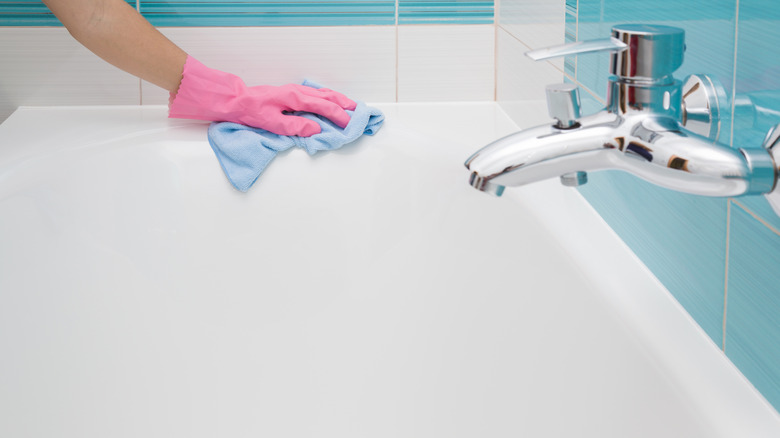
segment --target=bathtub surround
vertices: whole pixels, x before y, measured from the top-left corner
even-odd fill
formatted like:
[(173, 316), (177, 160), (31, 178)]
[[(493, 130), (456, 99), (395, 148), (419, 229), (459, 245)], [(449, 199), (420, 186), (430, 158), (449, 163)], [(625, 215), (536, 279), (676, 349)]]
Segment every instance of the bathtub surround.
[[(489, 101), (494, 100), (494, 25), (405, 25), (401, 26), (360, 26), (199, 28), (183, 27), (161, 28), (161, 32), (207, 66), (239, 75), (248, 85), (298, 83), (308, 78), (323, 83), (351, 97), (368, 102)], [(123, 72), (104, 62), (75, 41), (64, 28), (0, 27), (0, 94), (0, 121), (5, 120), (17, 106), (102, 104), (167, 104), (168, 92)], [(456, 38), (462, 46), (454, 47), (448, 42)], [(429, 68), (421, 69), (416, 62), (425, 62)], [(430, 83), (431, 76), (440, 80)]]
[[(494, 15), (494, 0), (472, 0), (468, 2), (433, 0), (308, 0), (304, 1), (296, 0), (280, 2), (245, 1), (240, 3), (210, 2), (187, 0), (150, 1), (146, 0), (124, 0), (132, 5), (154, 25), (167, 27), (262, 26), (331, 26), (364, 25), (423, 24), (492, 24)], [(42, 2), (35, 0), (0, 0), (0, 26), (58, 26), (59, 22), (48, 10)]]
[[(339, 2), (323, 1), (300, 2), (220, 4), (216, 2), (137, 2), (138, 9), (170, 39), (208, 66), (236, 74), (250, 85), (296, 83), (309, 79), (324, 83), (349, 96), (369, 102), (476, 101), (495, 100), (494, 78), (495, 50), (492, 0), (478, 0), (466, 3), (434, 1), (414, 2), (404, 0)], [(19, 106), (103, 104), (167, 104), (167, 92), (122, 72), (102, 61), (77, 43), (38, 0), (0, 1), (0, 104), (0, 122)], [(441, 80), (431, 83), (432, 76)]]
[[(501, 0), (495, 24), (431, 24), (448, 21), (442, 16), (417, 17), (411, 12), (416, 3), (395, 2), (389, 24), (349, 26), (298, 27), (164, 27), (163, 33), (209, 66), (238, 74), (250, 84), (297, 82), (309, 77), (359, 99), (371, 102), (496, 100), (521, 128), (550, 121), (545, 111), (529, 111), (526, 102), (544, 102), (544, 84), (566, 80), (580, 84), (584, 113), (594, 112), (604, 105), (608, 55), (589, 55), (536, 63), (522, 55), (526, 50), (572, 41), (606, 36), (613, 24), (636, 21), (684, 27), (688, 48), (683, 66), (675, 75), (681, 79), (689, 73), (716, 74), (731, 96), (779, 88), (780, 56), (775, 56), (780, 45), (780, 4), (773, 1), (717, 0), (705, 4), (691, 0), (645, 2), (638, 0)], [(780, 408), (780, 310), (778, 276), (774, 261), (780, 260), (780, 222), (762, 197), (731, 199), (700, 198), (662, 189), (619, 172), (596, 172), (581, 192), (679, 301), (711, 338), (776, 408)], [(109, 66), (81, 47), (60, 27), (0, 26), (0, 120), (4, 120), (18, 105), (110, 104), (166, 104), (168, 93)], [(722, 138), (735, 145), (759, 140), (766, 131), (766, 120), (757, 126), (749, 115), (739, 113), (722, 126)], [(390, 17), (389, 4), (373, 2), (377, 16)], [(226, 52), (223, 47), (241, 47), (241, 52)], [(410, 26), (406, 18), (429, 24)], [(272, 68), (259, 60), (276, 59)], [(0, 1), (0, 8), (8, 8), (9, 2)], [(169, 7), (162, 3), (150, 7)]]
[[(780, 418), (580, 194), (551, 180), (509, 191), (500, 200), (475, 191), (464, 182), (463, 160), (475, 147), (518, 129), (495, 102), (376, 104), (390, 120), (376, 136), (314, 159), (295, 149), (269, 167), (259, 183), (244, 195), (230, 188), (205, 141), (207, 123), (165, 118), (166, 106), (22, 108), (0, 126), (0, 169), (5, 169), (0, 215), (0, 349), (10, 360), (0, 360), (0, 436), (69, 436), (104, 438), (120, 430), (127, 436), (366, 438), (372, 436), (599, 438), (777, 438)], [(528, 104), (527, 113), (544, 112), (544, 105)]]
[[(659, 188), (626, 173), (608, 171), (590, 173), (590, 182), (579, 190), (695, 319), (712, 339), (776, 408), (780, 409), (780, 292), (780, 271), (774, 266), (780, 258), (780, 219), (774, 214), (763, 196), (729, 199), (697, 197)], [(498, 50), (498, 101), (510, 110), (524, 95), (514, 87), (517, 66), (527, 69), (536, 77), (548, 75), (547, 81), (537, 81), (539, 93), (528, 97), (543, 99), (543, 84), (563, 79), (580, 85), (584, 114), (592, 114), (605, 104), (609, 57), (605, 54), (591, 54), (567, 58), (562, 64), (538, 63), (517, 59), (520, 52), (553, 44), (608, 36), (612, 25), (632, 22), (668, 25), (685, 28), (687, 49), (684, 64), (674, 75), (679, 80), (692, 73), (712, 74), (722, 82), (729, 96), (780, 88), (777, 72), (780, 68), (780, 4), (772, 1), (716, 0), (705, 5), (691, 0), (648, 3), (636, 0), (570, 0), (545, 7), (540, 0), (505, 0), (500, 4)], [(780, 117), (768, 115), (756, 124), (751, 114), (736, 113), (734, 117), (725, 117), (720, 141), (739, 147), (761, 147), (761, 140), (772, 123), (780, 122)], [(536, 28), (546, 22), (558, 37), (557, 41), (536, 41)], [(537, 10), (536, 17), (523, 17), (518, 10)], [(538, 120), (529, 120), (527, 125), (537, 124)]]

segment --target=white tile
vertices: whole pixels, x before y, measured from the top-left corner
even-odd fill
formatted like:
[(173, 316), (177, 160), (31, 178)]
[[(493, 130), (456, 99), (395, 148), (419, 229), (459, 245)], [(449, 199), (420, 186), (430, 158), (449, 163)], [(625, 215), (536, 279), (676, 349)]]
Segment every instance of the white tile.
[[(500, 27), (532, 49), (536, 49), (565, 43), (565, 1), (535, 0), (501, 0), (499, 8), (498, 20)], [(563, 69), (563, 58), (551, 61)]]
[(0, 113), (0, 121), (5, 120), (18, 106), (57, 105), (136, 104), (140, 102), (140, 80), (114, 67), (102, 60), (75, 41), (64, 28), (42, 28), (0, 27)]
[(499, 7), (499, 24), (510, 33), (534, 49), (551, 45), (562, 44), (565, 40), (565, 1), (535, 0), (502, 0)]
[[(359, 100), (370, 102), (395, 102), (395, 29), (391, 26), (345, 26), (341, 27), (257, 27), (235, 28), (159, 28), (161, 32), (193, 57), (210, 67), (238, 75), (249, 85), (298, 83), (309, 79)], [(142, 85), (144, 104), (165, 104), (168, 100), (168, 92), (144, 81)]]
[[(548, 61), (534, 61), (523, 55), (530, 48), (502, 29), (499, 29), (497, 35), (497, 101), (516, 123), (523, 128), (545, 122), (550, 119), (545, 111), (541, 112), (528, 111), (528, 107), (535, 107), (528, 102), (544, 103), (545, 99), (545, 85), (552, 83), (558, 83), (563, 81), (563, 71)], [(537, 107), (547, 108), (545, 104)]]
[(427, 101), (469, 101), (494, 100), (495, 92), (495, 27), (491, 25), (431, 25), (429, 26), (399, 26), (398, 31), (398, 100), (402, 102)]

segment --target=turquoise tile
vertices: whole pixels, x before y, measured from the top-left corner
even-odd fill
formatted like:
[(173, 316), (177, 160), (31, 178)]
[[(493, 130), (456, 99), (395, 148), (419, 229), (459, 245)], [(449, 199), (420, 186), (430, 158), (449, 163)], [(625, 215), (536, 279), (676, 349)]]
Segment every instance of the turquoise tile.
[(737, 206), (732, 205), (729, 253), (728, 301), (726, 329), (726, 354), (759, 391), (780, 411), (780, 237)]
[[(249, 1), (228, 2), (216, 0), (140, 0), (139, 7), (141, 12), (154, 26), (177, 26), (182, 27), (207, 26), (315, 26), (358, 25), (392, 25), (396, 23), (396, 2), (385, 0), (290, 0), (273, 2), (261, 1)], [(494, 0), (399, 0), (398, 5), (398, 23), (406, 24), (492, 24), (494, 20)], [(59, 22), (48, 10), (40, 0), (0, 0), (0, 26), (59, 26)], [(135, 0), (129, 2), (135, 7)]]
[[(715, 76), (726, 86), (728, 91), (732, 90), (736, 17), (736, 0), (715, 0), (707, 2), (707, 6), (702, 9), (701, 2), (690, 0), (666, 0), (653, 2), (617, 0), (580, 0), (578, 6), (579, 17), (578, 30), (578, 39), (583, 40), (608, 37), (613, 26), (628, 23), (659, 24), (680, 27), (686, 31), (686, 51), (684, 64), (675, 74), (680, 80), (692, 73), (707, 73)], [(579, 55), (577, 62), (577, 80), (602, 97), (606, 97), (606, 78), (609, 68), (609, 55), (603, 54)]]
[[(780, 218), (774, 211), (764, 196), (748, 196), (735, 199), (749, 210), (758, 216), (774, 228), (780, 231)], [(780, 249), (779, 247), (777, 256), (780, 260)]]
[(667, 288), (719, 347), (722, 343), (722, 326), (724, 297), (727, 200), (722, 198), (707, 198), (677, 192), (655, 186), (629, 174), (617, 171), (602, 171), (589, 174), (589, 183), (579, 188), (581, 192), (606, 221)]
[[(581, 192), (632, 249), (664, 284), (718, 345), (722, 344), (722, 327), (725, 268), (726, 218), (727, 200), (722, 198), (705, 198), (679, 193), (654, 186), (635, 177), (619, 172), (602, 172), (591, 175), (591, 182), (581, 188)], [(617, 0), (579, 0), (576, 9), (578, 14), (577, 39), (582, 40), (607, 37), (614, 25), (629, 23), (663, 24), (683, 28), (686, 32), (686, 52), (684, 64), (674, 75), (681, 80), (691, 73), (706, 73), (718, 79), (730, 94), (734, 81), (734, 64), (737, 0), (716, 0), (708, 2), (704, 9), (700, 2), (691, 0), (665, 0), (653, 2)], [(588, 114), (601, 108), (606, 97), (606, 88), (609, 65), (609, 54), (580, 55), (576, 62), (576, 77), (578, 82), (596, 94), (598, 99), (582, 92), (583, 112)]]
[[(288, 0), (281, 2), (247, 1), (243, 2), (226, 2), (215, 0), (142, 0), (139, 5), (142, 14), (155, 26), (295, 26), (318, 25), (391, 25), (395, 23), (395, 2), (386, 0)], [(0, 0), (0, 26), (57, 26), (61, 25), (40, 0)], [(461, 7), (456, 7), (451, 11), (456, 17), (469, 16), (471, 7), (468, 3)], [(125, 0), (135, 8), (136, 0)], [(492, 6), (492, 0), (476, 0), (489, 1)]]
[[(50, 11), (41, 0), (0, 0), (0, 27), (7, 26), (61, 26), (60, 22)], [(130, 4), (135, 8), (135, 0), (124, 0)]]
[(453, 1), (449, 0), (398, 0), (398, 24), (492, 24), (494, 20), (494, 0)]
[(395, 2), (386, 0), (289, 0), (282, 2), (247, 1), (243, 2), (224, 2), (212, 0), (140, 0), (140, 12), (155, 26), (176, 26), (181, 27), (204, 26), (313, 26), (362, 25), (391, 25), (395, 23)]
[[(740, 102), (749, 101), (753, 103), (754, 111), (736, 111), (734, 118), (735, 131), (733, 145), (737, 147), (756, 148), (760, 147), (766, 133), (772, 126), (780, 122), (780, 56), (766, 56), (771, 53), (777, 54), (780, 46), (780, 3), (775, 1), (742, 0), (739, 6), (739, 15), (740, 19), (737, 57), (736, 90)], [(777, 229), (780, 229), (780, 220), (763, 196), (740, 197), (739, 202), (758, 215)]]

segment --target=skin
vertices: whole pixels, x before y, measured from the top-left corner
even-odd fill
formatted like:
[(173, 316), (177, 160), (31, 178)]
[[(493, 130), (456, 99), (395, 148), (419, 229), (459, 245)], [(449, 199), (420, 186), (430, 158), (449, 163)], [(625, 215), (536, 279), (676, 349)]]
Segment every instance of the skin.
[[(145, 18), (123, 0), (42, 0), (76, 40), (107, 62), (135, 76), (165, 89), (174, 94), (178, 93), (188, 55), (151, 25)], [(168, 115), (175, 118), (191, 118), (205, 120), (243, 122), (255, 127), (262, 127), (280, 135), (292, 135), (309, 136), (320, 132), (320, 127), (316, 122), (295, 116), (284, 115), (285, 111), (307, 111), (325, 116), (344, 128), (351, 118), (344, 109), (355, 110), (356, 103), (339, 93), (328, 90), (316, 90), (301, 86), (292, 90), (288, 87), (274, 87), (275, 93), (266, 93), (260, 98), (250, 99), (259, 87), (251, 87), (241, 93), (246, 102), (240, 114), (243, 118), (227, 118), (235, 108), (225, 113), (218, 112), (208, 116), (211, 103), (207, 95), (202, 106), (195, 105), (196, 111), (185, 114)], [(273, 112), (271, 119), (256, 118), (264, 110)], [(270, 96), (278, 98), (286, 89), (285, 102), (275, 102)], [(232, 103), (243, 102), (235, 98)], [(218, 71), (217, 77), (226, 74)]]
[(91, 51), (109, 63), (131, 74), (174, 93), (178, 90), (187, 54), (157, 30), (131, 6), (121, 0), (42, 0), (63, 24), (74, 38)]

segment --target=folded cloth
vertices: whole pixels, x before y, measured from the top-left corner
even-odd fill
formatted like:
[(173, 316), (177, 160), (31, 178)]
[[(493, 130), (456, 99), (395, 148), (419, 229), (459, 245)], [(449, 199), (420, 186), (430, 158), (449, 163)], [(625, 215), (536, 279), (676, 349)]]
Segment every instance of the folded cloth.
[[(356, 140), (364, 134), (373, 135), (379, 130), (384, 120), (384, 116), (380, 110), (368, 106), (362, 102), (358, 102), (355, 111), (346, 111), (352, 117), (346, 128), (341, 128), (325, 118), (312, 113), (298, 112), (292, 114), (316, 121), (322, 128), (322, 132), (309, 137), (287, 136), (275, 134), (265, 130), (229, 122), (216, 122), (211, 124), (208, 131), (209, 142), (221, 165), (228, 179), (236, 189), (245, 192), (250, 188), (278, 152), (283, 151), (295, 146), (305, 149), (311, 155), (322, 150), (332, 150)], [(306, 80), (303, 85), (322, 88)]]

